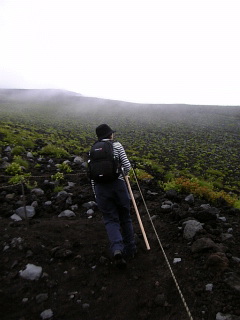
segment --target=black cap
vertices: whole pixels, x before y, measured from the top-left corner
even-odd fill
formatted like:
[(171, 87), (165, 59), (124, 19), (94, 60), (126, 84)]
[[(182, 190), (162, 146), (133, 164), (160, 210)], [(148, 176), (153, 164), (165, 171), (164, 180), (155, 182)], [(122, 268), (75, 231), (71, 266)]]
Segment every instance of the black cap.
[(103, 124), (99, 125), (96, 129), (96, 134), (99, 140), (101, 140), (108, 137), (113, 133), (117, 131), (112, 130), (107, 124)]

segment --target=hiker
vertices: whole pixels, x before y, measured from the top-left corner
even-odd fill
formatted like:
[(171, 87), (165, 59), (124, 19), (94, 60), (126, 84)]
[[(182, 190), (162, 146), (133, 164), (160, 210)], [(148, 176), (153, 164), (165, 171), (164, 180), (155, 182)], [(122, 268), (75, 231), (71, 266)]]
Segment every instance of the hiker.
[[(106, 182), (100, 181), (96, 178), (92, 182), (93, 189), (98, 206), (103, 215), (103, 219), (110, 244), (111, 252), (117, 265), (122, 266), (126, 264), (125, 258), (133, 257), (136, 252), (136, 246), (134, 238), (134, 234), (130, 212), (130, 199), (126, 184), (123, 175), (127, 175), (130, 170), (131, 166), (124, 149), (121, 143), (113, 141), (113, 135), (115, 131), (110, 128), (107, 124), (101, 124), (96, 129), (96, 134), (99, 140), (93, 146), (91, 150), (98, 152), (101, 149), (108, 146), (112, 148), (112, 159), (114, 157), (117, 161), (121, 170), (120, 172), (116, 173), (112, 180)], [(91, 152), (90, 150), (90, 172), (91, 170)], [(102, 160), (106, 162), (108, 160)], [(108, 166), (109, 169), (110, 164)]]

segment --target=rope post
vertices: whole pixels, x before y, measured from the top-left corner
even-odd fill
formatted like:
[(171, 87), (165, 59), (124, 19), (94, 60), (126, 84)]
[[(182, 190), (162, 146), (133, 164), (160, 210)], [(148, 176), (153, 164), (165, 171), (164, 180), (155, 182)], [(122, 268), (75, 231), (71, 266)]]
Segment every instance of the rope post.
[(24, 184), (22, 181), (21, 184), (22, 192), (23, 200), (24, 214), (26, 222), (27, 222), (27, 226), (29, 227), (29, 221), (27, 216), (26, 205), (26, 201), (24, 188)]
[(129, 176), (124, 176), (125, 180), (127, 184), (130, 195), (132, 200), (137, 217), (142, 233), (146, 246), (147, 250), (150, 250), (150, 248), (148, 240), (143, 226), (139, 212), (134, 198), (133, 194), (128, 177)]

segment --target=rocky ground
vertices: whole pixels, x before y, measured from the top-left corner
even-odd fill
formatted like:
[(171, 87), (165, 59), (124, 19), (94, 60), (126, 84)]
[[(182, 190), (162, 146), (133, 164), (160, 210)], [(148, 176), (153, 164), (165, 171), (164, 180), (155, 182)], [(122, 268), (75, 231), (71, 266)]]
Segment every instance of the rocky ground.
[[(74, 171), (65, 177), (63, 192), (54, 192), (54, 185), (49, 178), (55, 165), (55, 160), (42, 159), (35, 178), (38, 183), (36, 188), (24, 189), (27, 212), (32, 217), (26, 220), (20, 208), (24, 206), (23, 192), (21, 185), (9, 186), (5, 177), (1, 176), (0, 193), (0, 231), (1, 235), (0, 246), (1, 254), (0, 263), (0, 314), (2, 320), (28, 320), (45, 319), (68, 320), (100, 320), (104, 319), (129, 320), (140, 319), (183, 320), (192, 318), (196, 320), (240, 320), (240, 212), (221, 203), (211, 205), (190, 195), (173, 192), (163, 192), (151, 181), (140, 182), (141, 188), (148, 210), (144, 206), (136, 183), (131, 184), (151, 249), (147, 251), (133, 207), (132, 216), (138, 247), (138, 253), (134, 259), (127, 261), (127, 269), (121, 270), (115, 267), (108, 250), (108, 243), (100, 212), (96, 206), (83, 163), (71, 160), (70, 164)], [(182, 294), (182, 299), (172, 276), (174, 275)], [(167, 258), (164, 256), (161, 245)]]

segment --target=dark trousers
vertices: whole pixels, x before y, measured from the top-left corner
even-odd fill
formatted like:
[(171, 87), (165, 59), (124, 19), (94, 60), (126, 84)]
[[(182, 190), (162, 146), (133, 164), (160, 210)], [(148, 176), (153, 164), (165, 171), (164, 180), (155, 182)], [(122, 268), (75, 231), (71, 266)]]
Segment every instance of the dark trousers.
[(103, 219), (110, 243), (110, 247), (112, 254), (116, 250), (121, 250), (124, 254), (129, 255), (135, 252), (136, 248), (134, 238), (134, 234), (130, 212), (130, 199), (126, 184), (124, 180), (118, 179), (112, 182), (102, 184), (96, 183), (95, 187), (96, 199), (99, 208), (103, 215)]

